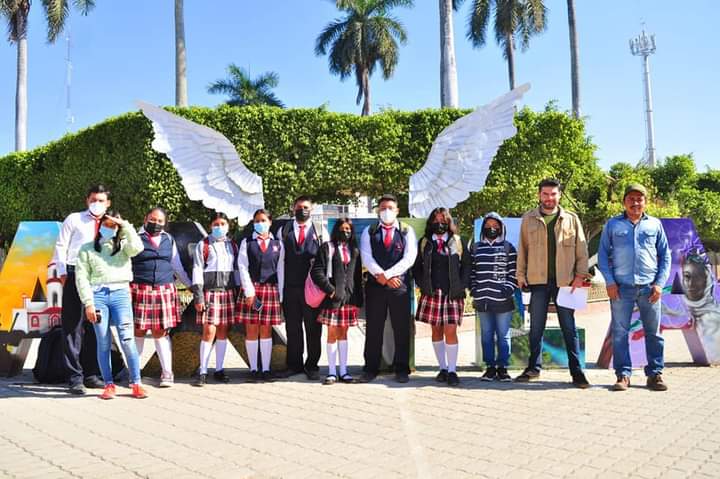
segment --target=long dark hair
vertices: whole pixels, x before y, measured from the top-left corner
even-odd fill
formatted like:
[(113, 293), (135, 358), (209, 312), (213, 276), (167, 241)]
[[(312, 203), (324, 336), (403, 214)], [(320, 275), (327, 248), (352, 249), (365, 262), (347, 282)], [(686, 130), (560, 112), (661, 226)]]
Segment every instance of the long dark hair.
[(337, 220), (334, 225), (330, 237), (331, 241), (335, 246), (339, 246), (341, 242), (341, 233), (340, 228), (345, 224), (349, 224), (351, 229), (351, 239), (347, 242), (348, 246), (351, 251), (356, 248), (355, 229), (353, 223), (351, 219), (347, 217), (342, 217)]
[[(122, 226), (118, 224), (118, 229), (113, 239), (113, 248), (111, 256), (113, 256), (119, 252), (121, 248), (121, 241), (119, 237)], [(103, 216), (100, 220), (100, 227), (107, 217), (112, 217), (116, 218), (121, 219), (120, 215), (116, 211), (112, 210), (108, 210)], [(101, 248), (100, 241), (101, 239), (100, 230), (99, 227), (94, 240), (94, 248), (96, 252), (101, 252)]]
[(432, 235), (431, 226), (434, 221), (436, 215), (441, 214), (444, 220), (448, 225), (448, 234), (452, 236), (453, 235), (457, 234), (457, 227), (448, 209), (444, 207), (437, 207), (432, 210), (427, 219), (426, 224), (424, 236), (431, 241)]

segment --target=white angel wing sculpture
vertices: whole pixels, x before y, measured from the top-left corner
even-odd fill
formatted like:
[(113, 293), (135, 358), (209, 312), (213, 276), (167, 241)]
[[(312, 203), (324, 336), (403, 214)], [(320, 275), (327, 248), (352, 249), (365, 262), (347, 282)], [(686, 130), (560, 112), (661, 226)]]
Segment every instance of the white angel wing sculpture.
[(225, 213), (231, 218), (237, 217), (240, 225), (250, 221), (255, 210), (263, 207), (264, 203), (262, 184), (262, 178), (246, 168), (232, 144), (225, 136), (210, 128), (193, 122), (150, 104), (138, 101), (138, 105), (146, 117), (151, 120), (155, 136), (152, 145), (153, 149), (168, 156), (180, 175), (182, 183), (189, 198), (195, 201), (201, 201), (206, 207)]
[(442, 206), (451, 208), (469, 197), (470, 192), (478, 191), (484, 186), (492, 160), (503, 141), (515, 135), (517, 131), (513, 123), (515, 110), (514, 105), (531, 86), (524, 84), (452, 123), (441, 132), (434, 142), (424, 166), (409, 178), (409, 211), (413, 217), (426, 217), (435, 207)]

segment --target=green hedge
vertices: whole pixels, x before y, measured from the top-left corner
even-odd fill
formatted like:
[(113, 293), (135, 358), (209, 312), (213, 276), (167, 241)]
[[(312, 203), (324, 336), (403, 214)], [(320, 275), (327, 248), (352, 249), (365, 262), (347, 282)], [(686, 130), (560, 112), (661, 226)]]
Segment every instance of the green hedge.
[[(220, 131), (233, 143), (247, 166), (263, 177), (266, 205), (275, 214), (287, 213), (294, 197), (302, 193), (312, 194), (319, 202), (339, 202), (354, 198), (356, 192), (376, 196), (390, 191), (406, 199), (409, 175), (422, 167), (434, 139), (441, 130), (468, 111), (449, 109), (408, 112), (389, 111), (367, 117), (329, 112), (322, 109), (281, 109), (270, 107), (236, 107), (222, 106), (216, 109), (202, 108), (171, 109), (176, 113)], [(104, 183), (112, 188), (114, 207), (137, 225), (148, 208), (158, 204), (164, 206), (175, 220), (205, 220), (208, 212), (200, 203), (189, 201), (170, 160), (151, 149), (152, 130), (149, 121), (139, 113), (133, 112), (114, 118), (31, 151), (0, 157), (0, 233), (11, 238), (19, 221), (35, 219), (60, 219), (83, 206), (86, 188), (93, 183)], [(523, 109), (515, 118), (521, 132), (502, 147), (497, 159), (504, 173), (488, 180), (499, 196), (504, 194), (500, 185), (510, 180), (512, 187), (506, 194), (513, 195), (511, 211), (534, 205), (534, 194), (530, 191), (542, 175), (560, 173), (569, 164), (576, 165), (579, 158), (599, 173), (592, 154), (594, 147), (584, 133), (584, 124), (550, 108), (542, 114)], [(476, 201), (459, 208), (469, 229), (468, 219), (485, 211)], [(539, 169), (520, 168), (514, 177), (510, 168), (515, 158), (546, 165)], [(519, 190), (524, 193), (523, 205), (518, 205), (516, 194)], [(502, 211), (502, 197), (492, 207)]]

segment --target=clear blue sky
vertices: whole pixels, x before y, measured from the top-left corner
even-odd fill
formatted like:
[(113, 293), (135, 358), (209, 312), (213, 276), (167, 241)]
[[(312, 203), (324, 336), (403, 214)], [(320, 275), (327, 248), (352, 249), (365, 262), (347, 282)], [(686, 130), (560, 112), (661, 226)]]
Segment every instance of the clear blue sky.
[[(616, 161), (638, 162), (644, 150), (643, 104), (640, 60), (629, 53), (628, 40), (640, 32), (642, 19), (657, 38), (658, 51), (651, 59), (658, 157), (693, 152), (699, 168), (720, 168), (718, 117), (720, 110), (720, 46), (714, 34), (720, 12), (720, 3), (715, 0), (693, 0), (687, 4), (666, 0), (575, 0), (580, 41), (582, 108), (602, 166), (606, 168)], [(325, 24), (338, 15), (331, 1), (322, 0), (185, 0), (189, 96), (192, 105), (215, 106), (224, 98), (206, 93), (208, 83), (223, 76), (230, 61), (250, 69), (253, 75), (272, 70), (279, 74), (280, 84), (275, 93), (290, 107), (315, 107), (327, 103), (330, 110), (360, 113), (354, 102), (356, 90), (352, 80), (341, 82), (327, 71), (327, 58), (313, 56), (314, 40)], [(173, 0), (98, 0), (96, 9), (86, 18), (74, 13), (71, 19), (73, 68), (72, 107), (76, 130), (133, 109), (135, 98), (166, 106), (174, 102), (174, 45)], [(386, 82), (378, 74), (371, 79), (373, 110), (386, 106), (404, 111), (439, 106), (439, 28), (437, 0), (416, 0), (414, 9), (398, 9), (395, 13), (407, 27), (409, 42), (402, 48), (395, 76)], [(65, 131), (65, 42), (47, 46), (40, 2), (33, 3), (30, 21), (29, 42), (29, 147), (35, 147), (62, 136)], [(563, 109), (570, 109), (569, 55), (565, 0), (545, 0), (550, 11), (548, 32), (532, 39), (529, 51), (516, 55), (516, 82), (531, 82), (532, 88), (524, 102), (537, 110), (553, 99)], [(465, 38), (467, 14), (471, 0), (454, 16), (461, 107), (474, 107), (489, 101), (507, 89), (507, 67), (497, 46), (493, 43), (480, 50), (473, 49)], [(0, 156), (13, 148), (15, 77), (15, 46), (0, 42)]]

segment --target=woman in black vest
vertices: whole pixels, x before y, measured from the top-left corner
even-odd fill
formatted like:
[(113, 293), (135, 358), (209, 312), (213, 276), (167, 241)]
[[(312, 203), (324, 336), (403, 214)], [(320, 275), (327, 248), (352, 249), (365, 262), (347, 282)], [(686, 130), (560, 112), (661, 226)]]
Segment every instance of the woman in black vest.
[(323, 384), (334, 384), (338, 378), (336, 371), (336, 357), (339, 352), (340, 380), (346, 383), (353, 382), (353, 377), (347, 372), (347, 356), (348, 352), (347, 333), (349, 326), (357, 326), (358, 308), (363, 304), (362, 289), (362, 268), (357, 245), (354, 236), (354, 230), (351, 219), (341, 218), (334, 224), (330, 241), (323, 244), (311, 270), (312, 281), (328, 295), (320, 306), (318, 322), (328, 327), (327, 342), (328, 374)]
[(459, 384), (456, 368), (458, 349), (457, 326), (461, 324), (464, 307), (465, 292), (468, 285), (471, 263), (465, 247), (457, 233), (457, 228), (447, 208), (434, 208), (428, 217), (424, 237), (419, 241), (418, 255), (413, 271), (416, 282), (420, 289), (421, 295), (416, 315), (416, 320), (430, 324), (432, 329), (432, 343), (441, 369), (435, 380), (454, 386)]
[(191, 287), (191, 281), (181, 264), (175, 242), (171, 235), (164, 231), (167, 215), (163, 208), (155, 207), (146, 214), (143, 227), (139, 233), (145, 249), (132, 259), (133, 280), (130, 284), (135, 325), (135, 340), (139, 357), (142, 353), (147, 331), (151, 331), (162, 370), (159, 387), (171, 387), (174, 380), (172, 369), (172, 353), (168, 330), (176, 326), (181, 321), (182, 309), (175, 286), (175, 276), (187, 287)]
[[(270, 230), (272, 219), (271, 214), (262, 208), (253, 214), (253, 233), (251, 238), (242, 239), (238, 255), (238, 267), (243, 293), (237, 300), (237, 322), (245, 324), (246, 334), (246, 347), (252, 380), (271, 381), (270, 364), (272, 349), (272, 326), (282, 324), (283, 320), (281, 304), (284, 278), (284, 249), (281, 241), (274, 238)], [(258, 372), (257, 361), (259, 340), (262, 372)]]

